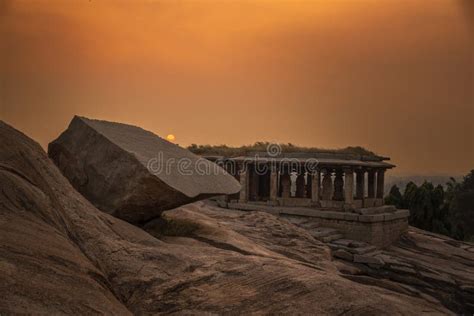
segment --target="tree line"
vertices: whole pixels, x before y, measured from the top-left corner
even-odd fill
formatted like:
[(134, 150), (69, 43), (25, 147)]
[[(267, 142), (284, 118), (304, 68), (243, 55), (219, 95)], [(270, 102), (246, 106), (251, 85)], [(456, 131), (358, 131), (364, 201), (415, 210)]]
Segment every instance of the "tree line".
[(409, 182), (406, 186), (403, 195), (397, 185), (392, 186), (388, 195), (385, 199), (386, 204), (393, 205), (400, 209), (410, 209), (410, 215), (409, 221), (411, 225), (429, 231), (449, 236), (457, 240), (474, 241), (474, 170), (472, 170), (459, 182), (453, 178), (447, 183), (445, 188), (441, 185), (434, 186), (431, 182), (425, 181), (422, 185), (418, 186), (413, 182)]

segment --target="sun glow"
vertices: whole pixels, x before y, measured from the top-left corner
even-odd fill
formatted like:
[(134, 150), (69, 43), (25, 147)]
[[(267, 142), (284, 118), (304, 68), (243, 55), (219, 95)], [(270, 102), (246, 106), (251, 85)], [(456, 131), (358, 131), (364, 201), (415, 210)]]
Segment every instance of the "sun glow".
[(170, 142), (174, 142), (176, 138), (174, 137), (176, 136), (172, 134), (168, 134), (166, 137), (166, 139)]

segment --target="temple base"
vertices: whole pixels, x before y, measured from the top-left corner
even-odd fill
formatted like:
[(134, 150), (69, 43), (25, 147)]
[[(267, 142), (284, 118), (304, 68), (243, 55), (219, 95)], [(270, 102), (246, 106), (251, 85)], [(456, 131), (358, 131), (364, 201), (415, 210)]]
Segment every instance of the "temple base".
[(236, 201), (232, 201), (226, 204), (228, 208), (232, 209), (248, 211), (262, 211), (287, 218), (296, 217), (305, 217), (308, 221), (312, 221), (321, 226), (337, 229), (344, 235), (344, 238), (366, 242), (379, 247), (387, 247), (397, 240), (408, 228), (408, 218), (410, 214), (408, 210), (398, 210), (391, 206), (384, 206), (355, 209), (351, 211), (343, 210), (337, 211), (311, 207), (279, 206), (273, 206), (263, 203), (240, 203)]

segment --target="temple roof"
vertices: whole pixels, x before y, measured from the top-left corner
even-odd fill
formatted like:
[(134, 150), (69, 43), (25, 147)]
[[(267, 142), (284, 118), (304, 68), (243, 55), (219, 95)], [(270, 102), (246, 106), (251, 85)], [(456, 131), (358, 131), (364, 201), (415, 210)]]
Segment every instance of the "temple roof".
[(193, 144), (188, 147), (189, 150), (196, 154), (203, 156), (221, 156), (228, 157), (251, 156), (255, 155), (257, 153), (261, 156), (269, 151), (275, 152), (286, 155), (328, 155), (350, 155), (358, 157), (363, 156), (384, 160), (384, 158), (365, 148), (360, 146), (350, 146), (343, 148), (338, 148), (332, 149), (317, 147), (306, 147), (288, 143), (264, 142), (260, 141), (255, 143), (252, 145), (245, 145), (237, 147), (233, 147), (225, 145), (199, 145)]
[(319, 159), (330, 159), (349, 160), (372, 161), (379, 161), (390, 160), (390, 158), (376, 155), (364, 155), (352, 153), (323, 152), (303, 152), (299, 151), (295, 152), (283, 152), (273, 155), (267, 152), (249, 152), (243, 155), (237, 157), (257, 157), (276, 158), (287, 158), (308, 159), (312, 158)]
[(256, 163), (290, 163), (294, 162), (299, 163), (315, 163), (322, 166), (355, 167), (378, 168), (382, 168), (386, 169), (395, 167), (396, 166), (382, 160), (389, 160), (385, 157), (369, 157), (357, 155), (318, 153), (298, 153), (292, 154), (286, 153), (288, 154), (281, 154), (276, 157), (271, 157), (267, 155), (260, 155), (256, 154), (252, 156), (227, 157), (221, 156), (207, 156), (205, 157), (212, 161), (228, 161)]

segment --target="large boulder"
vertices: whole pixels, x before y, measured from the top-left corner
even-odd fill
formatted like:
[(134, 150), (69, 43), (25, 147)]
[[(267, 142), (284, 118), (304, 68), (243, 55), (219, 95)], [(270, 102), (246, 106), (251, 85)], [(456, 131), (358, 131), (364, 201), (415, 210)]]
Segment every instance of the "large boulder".
[(212, 196), (237, 193), (240, 189), (239, 182), (217, 165), (157, 136), (153, 133), (134, 126), (119, 123), (96, 120), (75, 116), (67, 129), (55, 140), (49, 144), (48, 153), (51, 158), (74, 187), (101, 210), (132, 223), (138, 224), (160, 215), (162, 211)]

